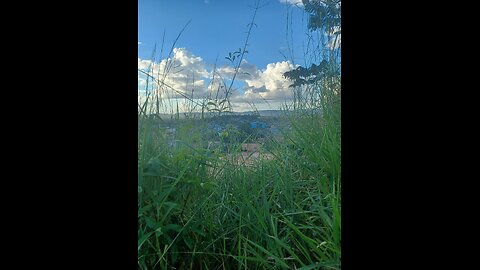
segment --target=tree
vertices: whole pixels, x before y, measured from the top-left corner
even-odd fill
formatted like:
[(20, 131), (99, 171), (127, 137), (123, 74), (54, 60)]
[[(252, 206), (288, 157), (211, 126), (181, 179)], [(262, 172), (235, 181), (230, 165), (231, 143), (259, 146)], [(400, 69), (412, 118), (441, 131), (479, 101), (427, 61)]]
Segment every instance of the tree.
[(341, 26), (341, 0), (302, 0), (306, 12), (309, 13), (308, 26), (309, 31), (319, 30), (331, 34), (338, 32)]
[(333, 38), (333, 45), (324, 44), (324, 48), (332, 52), (331, 57), (325, 58), (317, 65), (313, 64), (309, 67), (304, 67), (300, 66), (293, 70), (284, 73), (283, 77), (290, 79), (294, 83), (289, 87), (298, 87), (304, 85), (308, 85), (315, 84), (323, 79), (327, 79), (338, 78), (340, 74), (339, 66), (333, 52), (338, 48), (339, 39), (338, 38), (341, 33), (341, 0), (302, 0), (305, 10), (309, 15), (307, 28), (311, 31), (318, 31), (322, 34), (330, 38)]

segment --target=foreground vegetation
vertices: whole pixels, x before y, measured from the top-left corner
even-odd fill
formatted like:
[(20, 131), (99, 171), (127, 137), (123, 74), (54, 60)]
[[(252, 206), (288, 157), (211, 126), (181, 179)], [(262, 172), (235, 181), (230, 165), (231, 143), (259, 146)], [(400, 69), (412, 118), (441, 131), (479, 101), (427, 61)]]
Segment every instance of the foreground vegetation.
[[(220, 138), (221, 144), (211, 144), (211, 129), (207, 124), (195, 119), (185, 119), (177, 127), (174, 147), (165, 129), (158, 125), (159, 118), (145, 117), (145, 110), (139, 112), (138, 141), (138, 269), (341, 269), (341, 158), (340, 85), (339, 60), (331, 54), (324, 56), (320, 66), (314, 66), (316, 73), (309, 69), (298, 69), (296, 73), (286, 74), (297, 83), (291, 87), (296, 94), (293, 106), (285, 108), (284, 121), (289, 123), (289, 129), (281, 129), (283, 141), (272, 138), (264, 142), (262, 151), (267, 151), (273, 158), (256, 160), (253, 166), (244, 166), (235, 159), (235, 154), (241, 151), (242, 143), (255, 141), (256, 137), (243, 135), (237, 137), (231, 132)], [(308, 71), (308, 81), (302, 76), (301, 71)]]
[[(340, 233), (341, 229), (340, 198), (340, 136), (338, 123), (316, 116), (298, 116), (290, 119), (293, 129), (286, 137), (295, 147), (288, 147), (284, 144), (277, 144), (270, 152), (276, 157), (271, 160), (258, 160), (253, 167), (239, 166), (231, 160), (221, 158), (221, 151), (216, 152), (212, 149), (190, 147), (195, 143), (201, 141), (202, 133), (192, 134), (186, 125), (184, 131), (179, 132), (181, 144), (176, 147), (168, 147), (160, 129), (156, 130), (145, 121), (143, 129), (139, 131), (139, 150), (138, 193), (139, 224), (138, 237), (139, 267), (145, 269), (154, 266), (164, 269), (171, 267), (193, 269), (234, 269), (297, 268), (323, 265), (338, 269), (340, 261)], [(238, 144), (229, 151), (240, 151)]]

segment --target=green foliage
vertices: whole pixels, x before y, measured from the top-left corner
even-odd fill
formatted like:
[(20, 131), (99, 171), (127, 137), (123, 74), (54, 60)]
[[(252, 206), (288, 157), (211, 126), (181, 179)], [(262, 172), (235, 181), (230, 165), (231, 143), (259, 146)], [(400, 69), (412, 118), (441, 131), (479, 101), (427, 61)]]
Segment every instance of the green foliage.
[(307, 84), (314, 84), (323, 79), (327, 78), (331, 78), (340, 75), (338, 69), (332, 69), (328, 62), (324, 59), (319, 65), (313, 64), (308, 68), (303, 68), (305, 67), (300, 66), (293, 70), (284, 73), (283, 76), (295, 82), (288, 87), (294, 87), (301, 86)]
[[(191, 147), (195, 143), (201, 143), (204, 126), (197, 127), (186, 119), (178, 129), (178, 137), (184, 142), (175, 147), (169, 147), (162, 130), (147, 122), (139, 133), (144, 140), (140, 142), (139, 164), (138, 205), (138, 263), (139, 269), (214, 269), (218, 268), (233, 269), (296, 269), (340, 269), (341, 215), (340, 184), (340, 129), (337, 111), (332, 104), (326, 116), (291, 115), (289, 119), (291, 130), (284, 133), (292, 148), (284, 144), (272, 142), (270, 153), (274, 155), (275, 159), (259, 161), (253, 168), (241, 167), (206, 147)], [(238, 129), (231, 125), (226, 128), (229, 139), (238, 136)]]
[(309, 13), (308, 28), (312, 31), (316, 30), (320, 30), (331, 33), (337, 28), (339, 28), (341, 24), (341, 0), (302, 0), (306, 12)]
[(237, 49), (239, 50), (233, 52), (229, 52), (229, 54), (225, 59), (229, 60), (231, 63), (235, 65), (235, 59), (240, 59), (246, 53), (248, 53), (248, 51), (244, 50), (242, 54), (242, 48)]
[(338, 37), (341, 33), (341, 0), (303, 0), (305, 10), (309, 15), (308, 28), (312, 31), (318, 31), (320, 36), (330, 38), (334, 36), (333, 43), (330, 41), (322, 41), (319, 45), (323, 51), (313, 51), (314, 59), (321, 59), (319, 64), (312, 63), (310, 67), (304, 67), (300, 66), (293, 70), (285, 72), (282, 76), (294, 82), (288, 87), (292, 88), (294, 96), (294, 109), (318, 111), (323, 111), (325, 104), (339, 103), (341, 90), (340, 83), (340, 59), (338, 56), (340, 52), (337, 48)]
[(233, 125), (231, 124), (227, 124), (225, 128), (221, 133), (220, 136), (222, 139), (224, 143), (228, 143), (235, 144), (239, 142), (240, 133), (237, 128)]

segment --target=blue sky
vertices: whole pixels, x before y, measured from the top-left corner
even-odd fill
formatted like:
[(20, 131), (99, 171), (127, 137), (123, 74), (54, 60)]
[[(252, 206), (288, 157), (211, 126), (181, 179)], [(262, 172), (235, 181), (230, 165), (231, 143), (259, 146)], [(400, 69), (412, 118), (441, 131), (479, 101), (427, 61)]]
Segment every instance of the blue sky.
[[(244, 45), (248, 23), (252, 20), (255, 0), (138, 0), (138, 47), (139, 69), (144, 69), (148, 66), (155, 44), (157, 44), (156, 62), (160, 71), (162, 66), (161, 60), (166, 58), (174, 40), (188, 21), (191, 21), (176, 44), (173, 55), (178, 71), (173, 70), (167, 82), (181, 92), (190, 93), (191, 89), (195, 90), (194, 98), (200, 99), (217, 86), (211, 81), (214, 62), (217, 58), (217, 72), (228, 81), (232, 74), (232, 64), (225, 59), (229, 52), (233, 52)], [(298, 64), (304, 65), (303, 54), (303, 43), (305, 39), (307, 18), (302, 9), (277, 0), (261, 0), (255, 20), (256, 27), (253, 27), (244, 61), (241, 66), (242, 76), (238, 76), (234, 85), (235, 95), (231, 97), (235, 103), (234, 110), (240, 111), (250, 109), (247, 103), (252, 102), (257, 104), (258, 109), (278, 109), (278, 105), (290, 98), (289, 83), (280, 74), (293, 68)], [(165, 35), (163, 56), (159, 54), (164, 31)], [(145, 86), (139, 74), (139, 91)], [(287, 46), (294, 50), (293, 58), (288, 52)], [(298, 0), (289, 0), (286, 2), (302, 2)], [(287, 37), (287, 21), (289, 28)], [(287, 13), (291, 20), (287, 20)], [(163, 69), (167, 64), (163, 63)]]
[[(246, 36), (247, 24), (252, 20), (254, 0), (139, 0), (138, 40), (143, 43), (139, 47), (139, 57), (143, 59), (150, 58), (155, 42), (160, 46), (164, 29), (166, 45), (171, 46), (173, 41), (186, 23), (191, 20), (190, 24), (180, 38), (177, 44), (178, 47), (187, 47), (193, 54), (201, 56), (207, 63), (214, 63), (217, 55), (221, 61), (227, 64), (224, 58), (229, 52), (235, 50), (243, 45)], [(250, 40), (248, 61), (264, 68), (268, 63), (284, 60), (279, 51), (287, 47), (286, 35), (287, 13), (288, 6), (277, 0), (262, 1), (261, 3), (266, 5), (258, 10), (255, 22), (258, 27), (254, 27)], [(302, 11), (297, 8), (288, 8), (294, 15), (293, 29), (296, 49), (301, 49), (305, 28), (302, 18)]]

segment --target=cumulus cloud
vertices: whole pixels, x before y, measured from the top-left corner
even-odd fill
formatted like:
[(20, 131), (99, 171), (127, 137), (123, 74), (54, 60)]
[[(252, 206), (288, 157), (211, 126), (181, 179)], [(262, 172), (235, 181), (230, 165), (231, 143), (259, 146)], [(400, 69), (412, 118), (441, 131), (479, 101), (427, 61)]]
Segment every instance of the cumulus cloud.
[(281, 3), (295, 5), (299, 6), (303, 6), (303, 4), (302, 0), (279, 0)]
[(223, 92), (226, 87), (226, 82), (222, 76), (217, 72), (214, 77), (213, 75), (212, 78), (208, 86), (207, 85), (207, 90), (211, 92), (217, 92), (215, 91)]
[(253, 86), (248, 86), (243, 89), (250, 93), (264, 93), (269, 91), (267, 89), (266, 86), (262, 86), (257, 88)]
[[(254, 77), (258, 76), (258, 72), (259, 72), (256, 66), (249, 63), (244, 59), (243, 59), (238, 70), (236, 77), (236, 79), (241, 80), (245, 80)], [(235, 72), (235, 68), (231, 66), (223, 66), (218, 69), (218, 72), (224, 77), (229, 79), (233, 78), (233, 76)]]
[(253, 97), (257, 95), (264, 99), (287, 99), (291, 98), (292, 91), (287, 87), (293, 83), (284, 77), (282, 74), (295, 68), (295, 66), (288, 61), (282, 61), (268, 64), (265, 70), (258, 70), (255, 76), (249, 79), (245, 80), (247, 86), (244, 88), (246, 97)]
[[(215, 72), (206, 68), (206, 64), (202, 58), (193, 54), (185, 48), (175, 48), (171, 57), (157, 62), (138, 58), (138, 69), (153, 75), (157, 79), (163, 80), (167, 86), (161, 87), (161, 94), (162, 99), (172, 99), (182, 98), (182, 94), (191, 98), (193, 89), (193, 99), (201, 99), (207, 96), (214, 98), (218, 95), (220, 99), (225, 96), (226, 87), (228, 88), (235, 72), (234, 67), (228, 66), (219, 67)], [(250, 108), (250, 103), (259, 104), (269, 102), (277, 103), (283, 100), (288, 100), (292, 98), (292, 90), (287, 87), (293, 83), (282, 76), (284, 73), (297, 67), (287, 61), (277, 62), (268, 64), (265, 69), (261, 69), (244, 59), (241, 64), (235, 79), (236, 83), (230, 97), (232, 102), (234, 110), (242, 110), (246, 108)], [(138, 92), (139, 96), (144, 96), (147, 85), (147, 76), (141, 72), (138, 72)], [(157, 85), (149, 78), (148, 85), (148, 91), (157, 89)]]
[[(243, 89), (245, 93), (244, 97), (236, 94), (235, 98), (240, 99), (240, 98), (255, 99), (261, 98), (264, 99), (280, 99), (289, 98), (291, 94), (291, 90), (287, 88), (292, 82), (283, 77), (283, 73), (291, 70), (295, 68), (289, 61), (277, 62), (268, 64), (265, 70), (258, 69), (255, 65), (249, 63), (245, 60), (243, 60), (236, 76), (236, 80), (243, 81), (246, 85)], [(218, 72), (224, 77), (228, 79), (232, 79), (235, 69), (230, 66), (225, 66), (218, 69)]]
[[(180, 93), (189, 96), (192, 94), (192, 88), (194, 97), (203, 96), (206, 92), (205, 78), (209, 78), (209, 73), (206, 69), (204, 60), (200, 57), (193, 55), (191, 52), (184, 48), (174, 48), (172, 58), (164, 59), (159, 62), (151, 62), (153, 61), (138, 58), (138, 69), (142, 70), (151, 74), (156, 78), (163, 81), (168, 87), (161, 87), (164, 91), (164, 98), (174, 98), (181, 97)], [(140, 86), (145, 86), (147, 77), (139, 72), (139, 90), (143, 90)]]

